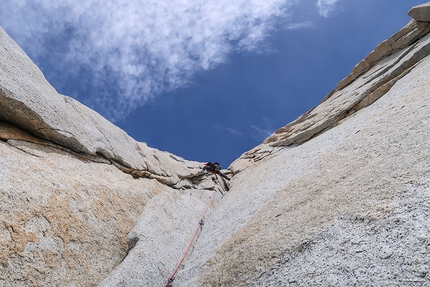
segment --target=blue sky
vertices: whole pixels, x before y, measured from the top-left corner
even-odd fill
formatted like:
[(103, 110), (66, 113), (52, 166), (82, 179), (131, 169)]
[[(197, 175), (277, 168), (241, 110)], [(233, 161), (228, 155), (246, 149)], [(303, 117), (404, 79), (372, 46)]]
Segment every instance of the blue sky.
[(153, 147), (170, 152), (190, 160), (219, 162), (225, 168), (243, 153), (259, 144), (269, 135), (319, 103), (351, 69), (381, 42), (400, 29), (410, 21), (407, 11), (425, 0), (181, 0), (115, 0), (2, 0), (0, 4), (0, 24), (40, 68), (50, 83), (61, 93), (75, 98), (98, 112), (126, 131), (130, 136)]

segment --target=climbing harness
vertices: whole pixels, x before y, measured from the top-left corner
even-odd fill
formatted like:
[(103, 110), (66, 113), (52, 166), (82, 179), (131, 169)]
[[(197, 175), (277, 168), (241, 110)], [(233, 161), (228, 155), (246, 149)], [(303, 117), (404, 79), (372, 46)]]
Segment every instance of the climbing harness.
[(198, 233), (199, 229), (201, 229), (204, 224), (203, 220), (211, 203), (213, 199), (213, 196), (216, 190), (215, 186), (218, 185), (219, 185), (217, 176), (215, 173), (215, 185), (213, 188), (212, 192), (209, 198), (209, 200), (203, 213), (196, 229), (188, 245), (188, 246), (183, 255), (172, 274), (168, 279), (164, 286), (165, 287), (172, 287), (172, 284), (174, 280), (174, 277), (179, 269), (186, 256), (192, 245)]

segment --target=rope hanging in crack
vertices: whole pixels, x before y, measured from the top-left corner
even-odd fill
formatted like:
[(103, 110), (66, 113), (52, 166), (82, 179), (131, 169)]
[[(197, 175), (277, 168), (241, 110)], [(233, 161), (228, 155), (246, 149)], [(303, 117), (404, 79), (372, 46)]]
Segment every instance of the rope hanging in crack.
[(213, 199), (213, 196), (216, 190), (216, 185), (219, 185), (217, 176), (215, 173), (215, 184), (214, 186), (208, 202), (202, 215), (198, 225), (187, 247), (187, 248), (182, 257), (178, 263), (172, 274), (168, 279), (164, 286), (165, 287), (172, 287), (172, 284), (174, 280), (174, 277), (179, 269), (186, 256), (190, 249), (198, 233), (199, 229), (201, 229), (204, 223), (203, 220), (211, 203)]

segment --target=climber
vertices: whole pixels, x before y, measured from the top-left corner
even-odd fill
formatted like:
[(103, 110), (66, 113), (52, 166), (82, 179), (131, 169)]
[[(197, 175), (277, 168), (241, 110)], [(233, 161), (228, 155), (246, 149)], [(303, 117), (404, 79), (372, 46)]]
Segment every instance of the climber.
[(218, 162), (212, 163), (213, 162), (207, 162), (203, 168), (203, 170), (214, 174), (217, 174), (224, 178), (228, 180), (231, 180), (226, 175), (220, 172), (221, 168), (220, 164)]

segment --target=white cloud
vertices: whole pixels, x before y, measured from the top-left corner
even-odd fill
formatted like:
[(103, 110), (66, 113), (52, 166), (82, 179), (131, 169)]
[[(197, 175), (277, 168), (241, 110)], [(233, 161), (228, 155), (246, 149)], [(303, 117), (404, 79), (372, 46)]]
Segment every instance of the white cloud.
[(314, 28), (315, 26), (313, 22), (307, 21), (305, 22), (295, 23), (291, 23), (286, 26), (286, 28), (290, 30), (294, 30), (308, 28)]
[[(91, 87), (91, 105), (97, 105), (99, 111), (112, 120), (122, 118), (138, 106), (161, 93), (175, 89), (187, 83), (196, 72), (212, 68), (225, 61), (226, 57), (233, 51), (258, 51), (262, 42), (273, 29), (277, 19), (286, 15), (285, 8), (297, 0), (174, 0), (170, 1), (150, 0), (80, 0), (2, 0), (0, 4), (0, 23), (30, 55), (36, 63), (47, 59), (65, 81), (78, 77), (84, 72), (88, 77), (84, 82)], [(334, 1), (319, 1), (323, 7)]]
[(336, 9), (335, 4), (340, 0), (318, 0), (317, 5), (318, 6), (320, 15), (324, 16), (325, 17), (329, 17), (332, 12)]

